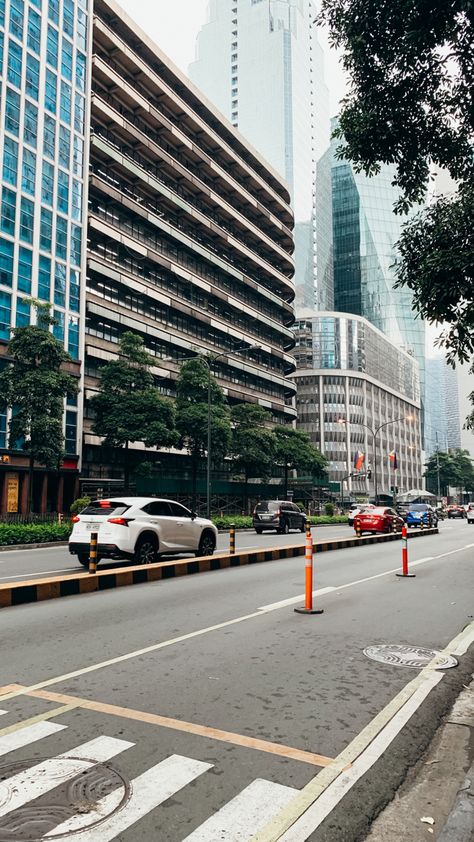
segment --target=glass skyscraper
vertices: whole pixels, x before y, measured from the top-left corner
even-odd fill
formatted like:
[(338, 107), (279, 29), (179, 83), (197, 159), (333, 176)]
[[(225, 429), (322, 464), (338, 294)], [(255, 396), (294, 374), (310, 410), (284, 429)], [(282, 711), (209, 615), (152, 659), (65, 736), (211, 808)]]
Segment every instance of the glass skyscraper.
[[(91, 2), (86, 0), (0, 0), (0, 152), (1, 174), (0, 225), (0, 340), (9, 340), (12, 326), (28, 325), (32, 317), (28, 296), (50, 304), (56, 321), (54, 333), (74, 359), (80, 360), (86, 236), (87, 140)], [(78, 407), (72, 402), (65, 409), (65, 448), (72, 464), (79, 454)], [(0, 448), (6, 448), (7, 415), (0, 417)]]
[[(318, 235), (316, 224), (316, 163), (329, 141), (328, 92), (324, 83), (322, 51), (318, 43), (314, 22), (316, 10), (312, 0), (210, 0), (209, 19), (198, 35), (196, 60), (190, 67), (190, 77), (205, 94), (253, 145), (288, 183), (295, 215), (295, 280), (297, 305), (315, 307), (318, 297), (316, 287)], [(326, 178), (326, 204), (330, 206), (330, 184)]]

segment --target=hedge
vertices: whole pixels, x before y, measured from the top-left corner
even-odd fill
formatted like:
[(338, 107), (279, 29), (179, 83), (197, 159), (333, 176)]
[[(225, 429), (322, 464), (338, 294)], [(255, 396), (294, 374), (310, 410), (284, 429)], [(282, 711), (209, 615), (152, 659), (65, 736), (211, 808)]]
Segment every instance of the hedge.
[[(213, 517), (212, 519), (217, 528), (224, 530), (229, 529), (231, 524), (234, 524), (237, 529), (242, 528), (252, 528), (253, 522), (251, 516), (224, 516), (222, 517)], [(313, 516), (309, 518), (312, 525), (325, 524), (347, 523), (347, 516), (342, 515), (332, 516), (322, 515), (324, 516)]]
[(44, 543), (60, 541), (67, 541), (71, 530), (71, 524), (68, 522), (62, 524), (54, 523), (41, 523), (19, 524), (0, 523), (0, 546), (37, 543)]

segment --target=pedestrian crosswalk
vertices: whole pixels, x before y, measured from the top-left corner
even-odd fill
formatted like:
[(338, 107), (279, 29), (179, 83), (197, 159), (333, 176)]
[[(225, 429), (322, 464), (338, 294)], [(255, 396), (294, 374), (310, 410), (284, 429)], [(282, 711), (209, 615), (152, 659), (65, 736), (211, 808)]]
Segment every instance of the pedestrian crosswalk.
[[(126, 753), (137, 744), (103, 734), (79, 745), (72, 745), (67, 734), (68, 726), (49, 721), (39, 721), (24, 726), (20, 723), (0, 733), (0, 757), (8, 757), (0, 771), (0, 839), (12, 827), (22, 827), (23, 813), (29, 817), (39, 808), (47, 812), (54, 791), (73, 786), (83, 776), (120, 755), (121, 769), (126, 767)], [(134, 839), (134, 826), (190, 784), (213, 769), (213, 763), (177, 754), (172, 754), (136, 776), (125, 786), (119, 777), (106, 795), (92, 799), (86, 806), (68, 802), (62, 814), (51, 814), (48, 828), (39, 838), (53, 842), (64, 842), (73, 836), (75, 842), (110, 842)], [(293, 788), (258, 778), (244, 788), (188, 835), (172, 836), (181, 842), (247, 842), (279, 812), (299, 791)], [(15, 752), (31, 744), (43, 758), (38, 762), (15, 762)], [(51, 757), (47, 742), (61, 731), (64, 745), (70, 745), (67, 751)], [(168, 840), (165, 815), (159, 819), (160, 836), (153, 835), (154, 842)], [(25, 829), (25, 835), (18, 834), (19, 839), (33, 839)], [(194, 799), (188, 798), (190, 809)], [(209, 784), (212, 789), (214, 784), (211, 778)], [(130, 836), (121, 836), (129, 830)]]

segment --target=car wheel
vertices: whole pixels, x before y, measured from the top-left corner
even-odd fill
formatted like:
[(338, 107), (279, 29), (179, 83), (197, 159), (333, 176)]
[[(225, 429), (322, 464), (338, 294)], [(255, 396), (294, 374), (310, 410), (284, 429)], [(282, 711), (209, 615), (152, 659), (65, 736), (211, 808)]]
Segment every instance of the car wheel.
[(87, 567), (89, 566), (89, 555), (86, 553), (79, 553), (77, 556), (78, 561), (82, 566)]
[(261, 535), (263, 530), (260, 528), (255, 528), (256, 533), (260, 535), (260, 533)]
[(280, 531), (281, 534), (285, 534), (285, 535), (289, 534), (289, 525), (287, 521), (284, 521), (281, 526), (279, 531)]
[(206, 531), (201, 536), (197, 553), (196, 554), (197, 557), (202, 557), (209, 556), (213, 555), (215, 548), (215, 540), (214, 536), (212, 532)]
[(146, 534), (138, 539), (135, 549), (134, 559), (136, 563), (142, 565), (154, 563), (157, 561), (158, 542), (155, 536), (150, 534)]

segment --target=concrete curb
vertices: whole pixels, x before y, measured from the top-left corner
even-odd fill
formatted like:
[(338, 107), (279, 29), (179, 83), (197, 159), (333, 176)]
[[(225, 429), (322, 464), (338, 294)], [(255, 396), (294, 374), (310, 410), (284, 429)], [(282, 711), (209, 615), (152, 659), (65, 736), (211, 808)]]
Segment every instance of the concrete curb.
[[(233, 555), (216, 555), (195, 559), (179, 559), (143, 566), (135, 566), (113, 571), (102, 571), (91, 574), (87, 573), (28, 580), (0, 585), (0, 609), (22, 604), (99, 591), (129, 585), (138, 584), (240, 566), (300, 556), (304, 554), (305, 545), (294, 545), (237, 552)], [(376, 543), (382, 543), (401, 539), (400, 532), (381, 535), (336, 539), (326, 542), (313, 542), (313, 551), (317, 553)], [(438, 529), (428, 529), (412, 534), (410, 538), (438, 534)]]
[(466, 777), (463, 785), (459, 791), (455, 802), (441, 833), (438, 838), (438, 842), (471, 842), (474, 838), (474, 762), (470, 768)]

